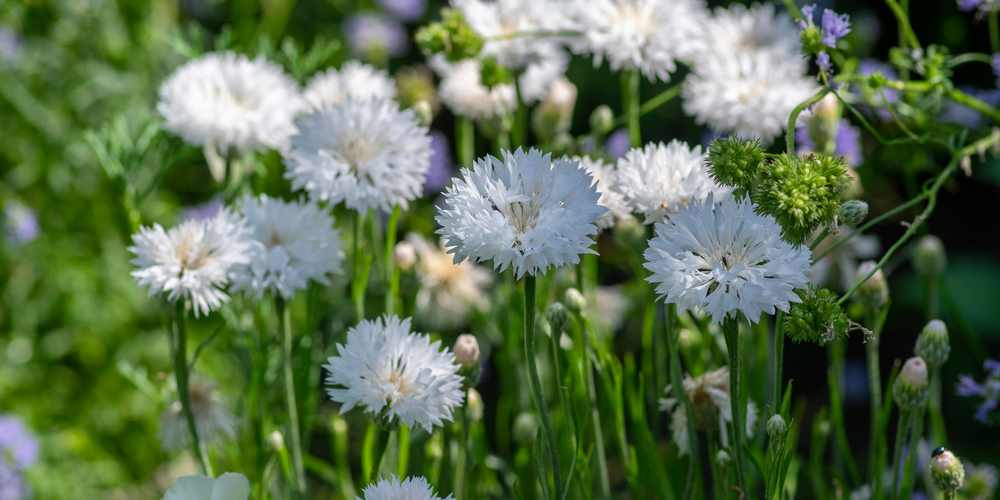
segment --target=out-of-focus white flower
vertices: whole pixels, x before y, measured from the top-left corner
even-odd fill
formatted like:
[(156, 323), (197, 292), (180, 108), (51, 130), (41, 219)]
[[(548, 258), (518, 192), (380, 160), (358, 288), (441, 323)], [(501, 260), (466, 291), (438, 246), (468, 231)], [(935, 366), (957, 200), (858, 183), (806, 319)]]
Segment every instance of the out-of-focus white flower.
[(816, 89), (816, 83), (806, 75), (806, 63), (800, 58), (779, 57), (765, 52), (748, 52), (744, 53), (721, 53), (699, 60), (686, 80), (682, 89), (683, 107), (686, 113), (694, 116), (699, 124), (707, 124), (711, 129), (720, 133), (728, 133), (748, 138), (758, 138), (768, 145), (787, 125), (789, 115), (796, 106), (814, 93)]
[(365, 57), (376, 60), (383, 60), (387, 57), (398, 57), (406, 54), (409, 48), (408, 36), (405, 27), (398, 21), (389, 16), (377, 12), (369, 11), (350, 15), (345, 18), (342, 24), (343, 33), (352, 54), (358, 57)]
[(244, 475), (237, 473), (226, 473), (216, 478), (200, 475), (180, 477), (165, 494), (164, 500), (248, 500), (250, 492), (250, 485), (248, 480)]
[(515, 89), (512, 85), (498, 84), (491, 89), (482, 84), (481, 76), (482, 66), (478, 60), (471, 59), (463, 60), (453, 64), (445, 61), (443, 57), (434, 57), (428, 63), (442, 78), (438, 90), (440, 99), (454, 114), (474, 119), (488, 119), (505, 113), (516, 108), (517, 101)]
[(412, 110), (400, 110), (394, 101), (377, 98), (359, 100), (349, 97), (341, 104), (333, 104), (300, 118), (298, 122), (299, 133), (292, 138), (292, 149), (285, 155), (286, 177), (292, 181), (292, 189), (306, 189), (311, 199), (335, 204), (344, 201), (347, 207), (364, 213), (373, 208), (390, 211), (397, 205), (407, 208), (408, 202), (422, 196), (424, 179), (430, 165), (431, 141), (428, 129), (422, 126)]
[(162, 292), (168, 292), (168, 300), (173, 301), (180, 299), (191, 300), (196, 317), (218, 309), (230, 297), (222, 290), (228, 282), (230, 269), (233, 265), (250, 263), (249, 250), (251, 244), (244, 239), (247, 233), (245, 222), (224, 207), (214, 217), (200, 221), (189, 219), (167, 231), (157, 223), (150, 227), (142, 227), (138, 233), (132, 236), (134, 244), (127, 249), (137, 256), (130, 262), (138, 268), (131, 273), (139, 285), (149, 287), (150, 296)]
[(630, 306), (628, 299), (622, 294), (622, 285), (596, 287), (596, 308), (597, 322), (610, 332), (616, 331), (623, 325), (625, 318)]
[(583, 36), (570, 43), (575, 52), (593, 54), (595, 67), (607, 60), (612, 71), (627, 70), (639, 70), (650, 80), (657, 78), (663, 81), (669, 81), (670, 75), (676, 68), (676, 61), (689, 61), (702, 45), (701, 39), (709, 34), (704, 30), (709, 14), (700, 0), (575, 0), (565, 6), (571, 10), (576, 29), (583, 31)]
[(182, 137), (189, 144), (225, 151), (232, 147), (241, 152), (270, 148), (282, 151), (288, 148), (290, 138), (295, 132), (294, 117), (303, 107), (298, 86), (293, 79), (284, 73), (281, 67), (261, 57), (251, 60), (245, 56), (227, 52), (206, 54), (179, 67), (160, 87), (157, 109), (164, 118), (164, 129)]
[(415, 233), (407, 235), (407, 240), (416, 251), (419, 258), (419, 272), (421, 284), (416, 301), (418, 322), (431, 329), (454, 328), (464, 324), (473, 310), (485, 308), (487, 304), (483, 291), (492, 283), (492, 274), (482, 267), (471, 262), (455, 263), (453, 257), (445, 249), (444, 240), (440, 240), (440, 245), (432, 245), (421, 236)]
[(703, 52), (698, 57), (711, 57), (716, 52), (739, 53), (765, 52), (779, 58), (798, 59), (800, 55), (799, 31), (787, 13), (776, 14), (774, 6), (769, 3), (752, 5), (749, 9), (741, 4), (733, 4), (727, 9), (717, 7), (703, 29), (712, 36), (704, 37)]
[[(858, 266), (858, 261), (874, 258), (879, 253), (880, 245), (878, 237), (871, 235), (858, 235), (845, 241), (821, 259), (813, 262), (811, 270), (808, 275), (810, 282), (818, 286), (825, 286), (832, 289), (839, 289), (846, 292), (853, 286)], [(818, 256), (839, 240), (845, 238), (855, 230), (850, 226), (840, 226), (841, 237), (828, 237), (813, 250), (813, 255)]]
[(304, 93), (304, 98), (313, 109), (320, 110), (324, 105), (342, 103), (350, 96), (359, 100), (371, 98), (394, 99), (397, 93), (394, 81), (389, 76), (387, 72), (355, 60), (351, 60), (345, 63), (339, 70), (331, 68), (324, 72), (319, 72), (308, 81)]
[(729, 195), (732, 189), (716, 184), (706, 167), (707, 152), (703, 154), (699, 145), (691, 149), (686, 143), (674, 140), (667, 145), (649, 143), (642, 149), (634, 148), (618, 161), (617, 178), (609, 188), (618, 193), (633, 212), (643, 214), (645, 224), (660, 222), (668, 215), (676, 213), (678, 209), (693, 200), (703, 200), (713, 191), (719, 199)]
[(257, 300), (261, 299), (265, 291), (279, 294), (286, 300), (293, 298), (296, 289), (305, 289), (310, 279), (324, 285), (329, 285), (328, 274), (340, 272), (343, 255), (339, 229), (334, 228), (335, 218), (320, 209), (314, 202), (296, 201), (289, 202), (261, 195), (257, 199), (247, 196), (242, 203), (242, 211), (247, 221), (250, 237), (254, 242), (249, 250), (250, 262), (234, 266), (231, 272), (233, 290), (243, 290)]
[[(218, 444), (224, 436), (230, 438), (235, 435), (237, 420), (226, 408), (226, 402), (216, 389), (217, 383), (194, 379), (189, 385), (189, 399), (200, 441), (205, 444)], [(159, 439), (163, 450), (167, 452), (187, 449), (189, 445), (189, 429), (180, 401), (175, 401), (161, 413)]]
[(454, 179), (454, 183), (446, 192), (448, 209), (442, 209), (436, 219), (442, 227), (438, 232), (446, 238), (449, 253), (454, 253), (456, 263), (468, 259), (476, 261), (493, 260), (495, 269), (502, 271), (512, 266), (517, 279), (527, 273), (534, 276), (539, 270), (544, 274), (549, 267), (578, 263), (580, 253), (593, 253), (591, 235), (597, 232), (596, 223), (608, 209), (598, 204), (599, 195), (592, 176), (575, 161), (560, 159), (553, 162), (548, 154), (532, 149), (526, 152), (519, 149), (512, 153), (504, 151), (504, 161), (488, 156), (475, 162), (473, 169), (462, 169), (463, 179)]
[(566, 81), (564, 76), (569, 64), (569, 55), (562, 50), (547, 55), (543, 58), (527, 66), (518, 79), (522, 102), (528, 105), (546, 99), (550, 94), (554, 85), (561, 81)]
[(565, 28), (569, 23), (561, 14), (563, 10), (558, 2), (547, 0), (451, 0), (452, 5), (459, 9), (470, 27), (485, 40), (480, 57), (494, 57), (500, 65), (512, 69), (524, 69), (530, 64), (549, 58), (562, 51), (556, 38), (550, 35), (538, 35), (538, 32)]
[(597, 189), (600, 193), (598, 204), (608, 208), (608, 214), (596, 223), (599, 229), (608, 229), (615, 226), (620, 221), (633, 220), (632, 211), (622, 194), (611, 188), (618, 179), (618, 173), (613, 164), (605, 164), (602, 158), (592, 159), (588, 156), (573, 158), (594, 177)]
[(656, 291), (666, 303), (676, 303), (680, 312), (697, 308), (710, 313), (713, 323), (721, 323), (726, 316), (741, 311), (749, 321), (756, 323), (761, 313), (774, 314), (776, 309), (787, 312), (791, 302), (802, 302), (793, 289), (807, 287), (810, 262), (808, 248), (794, 247), (781, 238), (781, 228), (771, 216), (757, 214), (748, 198), (737, 201), (730, 196), (716, 204), (711, 193), (704, 202), (692, 202), (682, 207), (663, 224), (656, 224), (656, 233), (644, 255), (646, 260), (645, 267), (654, 274), (646, 280), (657, 284)]
[(464, 394), (461, 388), (463, 378), (456, 374), (460, 366), (455, 363), (455, 356), (446, 348), (440, 351), (440, 341), (430, 342), (430, 336), (410, 332), (410, 318), (401, 321), (396, 315), (371, 321), (362, 321), (347, 332), (347, 345), (338, 345), (338, 355), (329, 358), (325, 367), (331, 374), (326, 380), (331, 399), (343, 404), (339, 413), (344, 413), (359, 405), (366, 407), (365, 412), (389, 425), (403, 424), (409, 427), (420, 425), (432, 433), (434, 425), (441, 426), (444, 420), (452, 420), (452, 411), (463, 403)]
[[(695, 425), (698, 430), (714, 432), (718, 431), (723, 448), (728, 446), (728, 426), (732, 421), (732, 405), (730, 397), (729, 370), (727, 366), (716, 370), (707, 372), (692, 379), (689, 373), (684, 376), (683, 387), (694, 407)], [(689, 453), (688, 439), (687, 414), (683, 406), (677, 404), (676, 396), (660, 399), (661, 411), (672, 412), (671, 427), (673, 440), (678, 449), (678, 455), (684, 455)], [(755, 433), (758, 410), (753, 400), (748, 400), (746, 416), (746, 436), (751, 439)], [(672, 391), (672, 386), (668, 385), (665, 391), (668, 396)]]
[[(381, 479), (376, 483), (370, 484), (363, 490), (364, 500), (452, 500), (451, 495), (443, 499), (435, 495), (433, 489), (424, 477), (411, 477), (401, 482), (395, 475), (389, 479)], [(359, 496), (358, 500), (362, 500)]]

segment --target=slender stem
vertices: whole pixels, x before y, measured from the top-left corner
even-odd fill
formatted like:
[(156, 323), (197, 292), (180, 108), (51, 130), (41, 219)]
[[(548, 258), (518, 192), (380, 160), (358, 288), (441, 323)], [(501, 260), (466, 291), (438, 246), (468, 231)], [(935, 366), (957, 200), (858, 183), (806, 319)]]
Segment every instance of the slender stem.
[(1000, 29), (998, 29), (998, 11), (994, 10), (991, 10), (988, 16), (988, 20), (991, 46), (991, 52), (994, 53), (1000, 52)]
[(364, 310), (365, 306), (364, 302), (366, 283), (362, 285), (362, 278), (364, 263), (364, 259), (362, 255), (363, 248), (360, 241), (362, 237), (363, 229), (363, 215), (357, 211), (352, 212), (353, 234), (353, 251), (352, 256), (353, 262), (352, 297), (354, 301), (356, 316), (356, 321), (359, 322), (364, 319)]
[(684, 410), (687, 416), (687, 432), (689, 452), (689, 463), (688, 474), (682, 498), (690, 500), (694, 498), (696, 492), (697, 472), (701, 462), (698, 446), (698, 437), (693, 409), (683, 384), (683, 376), (680, 364), (680, 357), (678, 352), (676, 335), (677, 307), (676, 303), (670, 303), (666, 305), (665, 335), (668, 354), (669, 372), (672, 390), (678, 402)]
[(821, 230), (821, 231), (809, 246), (810, 251), (814, 250), (823, 240), (829, 236), (830, 232), (828, 225)]
[(640, 73), (636, 70), (626, 71), (621, 73), (621, 79), (623, 103), (623, 108), (625, 113), (628, 118), (628, 126), (630, 137), (631, 147), (635, 148), (642, 146), (639, 117), (640, 119), (640, 100), (639, 96), (640, 78)]
[(785, 340), (785, 335), (783, 329), (783, 324), (785, 316), (784, 312), (779, 310), (775, 317), (774, 342), (774, 354), (773, 358), (774, 366), (772, 372), (774, 376), (774, 380), (773, 397), (774, 395), (773, 406), (775, 412), (779, 411), (782, 403), (782, 398), (783, 356)]
[(910, 23), (905, 10), (896, 0), (885, 0), (885, 1), (897, 18), (900, 24), (901, 38), (905, 38), (909, 43), (911, 49), (919, 49), (920, 45)]
[(732, 442), (732, 447), (735, 454), (734, 458), (739, 488), (744, 495), (749, 495), (747, 484), (746, 468), (743, 444), (746, 430), (743, 421), (739, 395), (741, 382), (740, 371), (740, 345), (738, 320), (734, 317), (727, 315), (723, 323), (723, 328), (729, 356), (730, 392), (733, 431)]
[(475, 128), (472, 120), (464, 116), (457, 117), (456, 130), (456, 134), (458, 138), (458, 157), (461, 168), (471, 168), (474, 160), (475, 150), (474, 144), (475, 142)]
[[(544, 435), (551, 454), (555, 494), (555, 498), (560, 500), (563, 498), (562, 491), (563, 486), (559, 461), (557, 443), (550, 416), (543, 395), (535, 354), (535, 325), (536, 303), (536, 278), (532, 275), (525, 275), (523, 279), (524, 311), (525, 355), (533, 400), (542, 420)], [(545, 476), (538, 479), (544, 484), (546, 480)], [(541, 461), (543, 457), (539, 456), (537, 460)]]
[(284, 372), (286, 399), (289, 415), (289, 433), (291, 437), (291, 452), (296, 482), (295, 487), (299, 498), (304, 497), (306, 490), (305, 474), (296, 398), (294, 383), (293, 364), (293, 343), (291, 325), (291, 312), (284, 300), (280, 296), (275, 299), (277, 312), (282, 319), (284, 364)]
[(385, 238), (385, 273), (386, 287), (385, 308), (386, 314), (391, 316), (395, 314), (396, 300), (398, 289), (398, 280), (394, 280), (395, 271), (394, 254), (396, 239), (397, 226), (401, 211), (401, 207), (397, 204), (393, 209), (392, 213), (390, 217)]
[(906, 496), (901, 496), (899, 500), (910, 500), (910, 498), (917, 475), (916, 470), (918, 450), (918, 444), (922, 438), (924, 427), (924, 417), (927, 409), (926, 404), (913, 412), (912, 419), (911, 433), (909, 451), (910, 456), (907, 473), (904, 477), (908, 476), (909, 482), (903, 487), (906, 492)]
[(787, 10), (795, 20), (807, 21), (796, 4), (794, 0), (782, 0)]
[(175, 329), (175, 347), (174, 352), (175, 376), (180, 400), (187, 425), (192, 456), (202, 473), (212, 475), (208, 458), (201, 445), (189, 395), (189, 372), (186, 358), (187, 324), (187, 304), (185, 300), (176, 300)]
[(598, 470), (602, 499), (607, 500), (611, 498), (610, 482), (603, 434), (592, 364), (593, 350), (590, 339), (586, 338), (592, 333), (589, 321), (583, 316), (584, 352), (584, 367), (586, 375), (585, 379), (591, 411), (592, 423), (594, 430), (595, 449), (597, 456)]
[(786, 142), (787, 152), (789, 156), (795, 156), (794, 139), (796, 124), (799, 114), (808, 107), (816, 103), (833, 89), (828, 86), (824, 86), (821, 90), (811, 97), (804, 101), (794, 108), (789, 117), (786, 133)]
[[(640, 116), (644, 115), (658, 108), (667, 102), (679, 95), (682, 88), (683, 83), (679, 83), (670, 87), (642, 104), (639, 111)], [(626, 108), (624, 114), (616, 118), (611, 127), (612, 128), (625, 125), (629, 119), (628, 108)]]
[(957, 102), (989, 116), (996, 122), (1000, 122), (1000, 111), (981, 100), (967, 94), (957, 89), (953, 89), (948, 92), (948, 97)]
[(878, 311), (872, 311), (869, 315), (868, 326), (875, 332), (872, 338), (866, 342), (866, 354), (868, 365), (868, 375), (870, 387), (871, 409), (870, 443), (869, 456), (869, 480), (871, 484), (872, 491), (876, 490), (875, 479), (881, 472), (877, 467), (879, 449), (878, 440), (880, 431), (881, 405), (882, 396), (881, 389), (881, 378), (879, 366), (879, 345), (880, 335), (877, 331)]
[(369, 483), (373, 482), (379, 478), (381, 467), (390, 439), (391, 435), (394, 431), (387, 430), (376, 424), (372, 467), (368, 481)]
[(820, 260), (833, 250), (853, 237), (862, 233), (876, 224), (926, 199), (928, 194), (924, 193), (871, 220), (862, 226), (851, 232), (847, 237), (839, 239), (836, 241), (822, 253), (814, 259), (814, 262)]
[(908, 430), (911, 417), (910, 412), (904, 409), (900, 408), (897, 429), (896, 440), (894, 444), (893, 465), (891, 487), (889, 498), (893, 499), (897, 498), (899, 491), (899, 484), (901, 480), (902, 468), (902, 447)]
[[(563, 383), (564, 382), (560, 360), (560, 343), (562, 331), (551, 331), (550, 339), (551, 341), (551, 351), (554, 374), (555, 382), (555, 388), (558, 395), (563, 414), (564, 422), (572, 422), (570, 413), (571, 411), (564, 392)], [(570, 433), (575, 436), (575, 429), (570, 428)]]
[(527, 137), (527, 107), (524, 103), (521, 92), (519, 75), (515, 74), (513, 77), (515, 92), (517, 100), (517, 107), (514, 113), (514, 120), (511, 137), (511, 146), (515, 148), (526, 145)]
[(462, 407), (461, 411), (462, 415), (462, 431), (461, 435), (463, 454), (463, 461), (462, 488), (457, 490), (463, 500), (470, 498), (469, 491), (471, 481), (472, 461), (472, 446), (470, 440), (471, 428), (470, 430), (471, 421), (468, 414), (469, 409), (467, 405)]

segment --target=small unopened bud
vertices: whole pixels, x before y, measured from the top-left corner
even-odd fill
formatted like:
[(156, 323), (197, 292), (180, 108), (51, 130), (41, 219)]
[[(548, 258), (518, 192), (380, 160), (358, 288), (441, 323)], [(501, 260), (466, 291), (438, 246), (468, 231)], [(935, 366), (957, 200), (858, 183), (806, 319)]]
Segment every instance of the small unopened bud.
[(516, 418), (513, 425), (513, 429), (512, 433), (515, 441), (523, 445), (531, 444), (535, 441), (539, 424), (537, 418), (531, 412), (521, 412)]
[(947, 258), (945, 249), (943, 244), (937, 236), (931, 235), (927, 235), (920, 240), (914, 250), (912, 256), (912, 263), (917, 273), (921, 278), (928, 279), (934, 279), (941, 276), (945, 271), (947, 263)]
[(813, 116), (822, 119), (830, 119), (839, 120), (841, 113), (841, 109), (840, 104), (836, 96), (832, 93), (825, 96), (813, 106)]
[(858, 226), (867, 218), (868, 212), (868, 204), (859, 200), (850, 200), (841, 204), (838, 213), (838, 223), (842, 225), (853, 226)]
[(276, 430), (269, 434), (266, 439), (266, 448), (271, 451), (278, 452), (284, 449), (284, 442), (282, 434)]
[(394, 250), (394, 255), (396, 264), (401, 270), (406, 271), (410, 270), (415, 265), (417, 258), (415, 248), (407, 241), (397, 243)]
[(918, 338), (914, 349), (914, 353), (926, 362), (928, 369), (933, 370), (943, 365), (947, 360), (950, 353), (950, 344), (947, 328), (941, 320), (931, 320), (924, 328)]
[(586, 309), (586, 300), (582, 293), (575, 288), (569, 288), (566, 292), (564, 298), (564, 303), (569, 310), (575, 314), (579, 314)]
[(425, 100), (420, 100), (414, 104), (412, 108), (421, 124), (426, 127), (430, 125), (433, 120), (434, 114), (431, 104)]
[[(887, 283), (881, 269), (879, 269), (856, 290), (853, 298), (869, 310), (875, 310), (880, 308), (888, 301), (889, 291)], [(863, 279), (878, 265), (873, 261), (865, 261), (859, 265), (856, 275), (857, 280)]]
[(784, 436), (787, 431), (787, 425), (783, 417), (778, 414), (774, 414), (768, 421), (766, 425), (766, 431), (771, 439), (776, 439)]
[(807, 131), (815, 146), (817, 152), (826, 154), (833, 153), (833, 147), (836, 143), (836, 137), (841, 117), (841, 107), (836, 96), (830, 93), (813, 106), (812, 114), (807, 123)]
[(594, 132), (601, 133), (609, 131), (612, 127), (614, 123), (614, 114), (610, 107), (606, 105), (601, 105), (594, 109), (589, 118), (589, 125)]
[(484, 415), (484, 404), (481, 395), (474, 389), (470, 388), (467, 393), (467, 397), (464, 409), (468, 412), (470, 424), (475, 424), (481, 421)]
[(569, 313), (566, 307), (561, 303), (555, 302), (546, 310), (546, 319), (550, 326), (552, 335), (559, 335), (562, 331), (569, 319)]
[(927, 366), (921, 357), (912, 357), (906, 361), (899, 374), (893, 387), (893, 396), (896, 403), (900, 408), (907, 410), (917, 410), (923, 407), (927, 400), (929, 393)]
[(965, 475), (964, 466), (950, 451), (937, 449), (931, 461), (931, 475), (934, 485), (943, 492), (948, 493), (952, 493), (960, 489), (964, 483)]
[(727, 451), (723, 449), (720, 449), (717, 454), (716, 458), (717, 464), (721, 467), (728, 467), (731, 462), (731, 458)]
[(480, 349), (476, 337), (470, 334), (463, 334), (458, 337), (454, 346), (454, 351), (457, 363), (467, 368), (470, 368), (478, 365), (480, 356)]

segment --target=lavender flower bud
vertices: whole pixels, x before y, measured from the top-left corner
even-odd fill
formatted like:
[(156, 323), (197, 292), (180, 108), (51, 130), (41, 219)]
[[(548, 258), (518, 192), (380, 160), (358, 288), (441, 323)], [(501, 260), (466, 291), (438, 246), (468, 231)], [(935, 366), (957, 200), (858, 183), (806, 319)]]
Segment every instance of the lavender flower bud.
[(456, 363), (461, 365), (465, 368), (472, 368), (478, 366), (480, 357), (480, 349), (476, 337), (469, 334), (463, 334), (458, 337), (454, 346), (454, 350)]
[(766, 425), (766, 431), (771, 439), (777, 439), (785, 435), (787, 431), (787, 425), (783, 417), (779, 414), (774, 414), (768, 421)]
[(965, 476), (964, 466), (950, 451), (945, 450), (933, 457), (931, 463), (931, 475), (934, 485), (940, 490), (946, 493), (953, 493), (962, 487)]
[(406, 271), (410, 270), (415, 265), (417, 258), (415, 248), (409, 243), (404, 241), (399, 243), (395, 246), (394, 253), (395, 261), (400, 270)]
[(939, 238), (933, 235), (927, 235), (920, 240), (914, 250), (912, 256), (912, 263), (918, 275), (924, 279), (934, 279), (941, 276), (944, 272), (947, 264), (947, 258), (945, 249), (943, 244)]
[[(874, 274), (863, 283), (856, 291), (853, 298), (866, 308), (870, 310), (876, 310), (880, 308), (888, 301), (889, 291), (887, 283), (881, 269), (877, 269)], [(857, 280), (864, 279), (874, 269), (877, 264), (873, 261), (865, 261), (859, 265), (856, 275)]]
[(893, 387), (893, 394), (894, 400), (899, 407), (906, 410), (917, 410), (923, 407), (927, 400), (929, 393), (927, 366), (923, 359), (919, 357), (913, 357), (907, 360), (900, 372)]
[(941, 320), (931, 320), (924, 328), (918, 338), (914, 349), (914, 353), (925, 361), (929, 369), (933, 370), (943, 365), (947, 360), (950, 353), (950, 346), (949, 337), (946, 325)]

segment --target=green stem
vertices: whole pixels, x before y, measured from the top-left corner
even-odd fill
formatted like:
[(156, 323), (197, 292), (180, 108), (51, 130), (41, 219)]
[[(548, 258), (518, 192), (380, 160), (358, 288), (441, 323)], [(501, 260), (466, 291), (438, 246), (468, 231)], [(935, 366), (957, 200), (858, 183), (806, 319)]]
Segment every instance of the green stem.
[(456, 486), (455, 490), (458, 495), (460, 500), (465, 500), (469, 498), (468, 492), (470, 480), (471, 462), (471, 453), (469, 441), (469, 430), (470, 420), (468, 416), (468, 406), (466, 405), (459, 409), (460, 414), (461, 436), (459, 459), (461, 463), (461, 467), (457, 472)]
[(896, 440), (894, 444), (893, 464), (891, 486), (891, 490), (889, 496), (890, 499), (895, 499), (898, 495), (902, 472), (902, 448), (910, 422), (911, 417), (910, 412), (904, 409), (900, 408), (897, 429)]
[(368, 483), (372, 483), (380, 477), (381, 466), (393, 431), (383, 429), (380, 425), (376, 424), (372, 468), (368, 479)]
[(281, 296), (275, 298), (277, 314), (282, 318), (284, 366), (284, 372), (286, 399), (289, 415), (289, 433), (291, 437), (291, 447), (292, 461), (295, 473), (296, 484), (294, 485), (298, 498), (304, 498), (306, 491), (305, 473), (294, 382), (293, 363), (293, 342), (291, 324), (291, 312), (284, 300)]
[(847, 237), (839, 239), (817, 257), (813, 261), (819, 261), (833, 250), (853, 237), (862, 233), (876, 224), (926, 199), (928, 193), (924, 193), (871, 220), (862, 226), (851, 232)]
[[(597, 457), (600, 486), (603, 500), (607, 500), (611, 498), (610, 482), (603, 434), (592, 364), (593, 360), (593, 347), (590, 339), (585, 337), (583, 341), (584, 345), (584, 367), (586, 375), (585, 379), (591, 411), (592, 423), (594, 430), (595, 450)], [(589, 337), (592, 332), (589, 321), (583, 316), (584, 335)]]
[(785, 316), (785, 312), (778, 310), (775, 318), (774, 341), (774, 354), (773, 358), (774, 365), (772, 371), (774, 378), (773, 396), (772, 407), (775, 411), (779, 411), (782, 400), (782, 396), (783, 356), (785, 340), (785, 335), (783, 329), (783, 324)]
[(199, 471), (207, 475), (212, 475), (210, 464), (207, 454), (201, 445), (189, 395), (189, 372), (186, 357), (187, 327), (187, 304), (185, 300), (176, 300), (175, 329), (175, 347), (174, 352), (175, 376), (180, 400), (187, 425), (192, 456), (198, 466)]
[(475, 128), (472, 120), (463, 116), (459, 116), (456, 122), (456, 133), (458, 145), (458, 157), (461, 168), (471, 169), (474, 161), (475, 149), (474, 145), (475, 141)]
[(517, 101), (517, 107), (514, 113), (514, 119), (513, 128), (511, 136), (511, 146), (515, 148), (526, 145), (527, 137), (527, 107), (524, 103), (521, 93), (519, 79), (519, 74), (513, 76), (514, 85)]
[(901, 38), (905, 37), (906, 41), (909, 42), (911, 49), (919, 49), (920, 45), (909, 21), (908, 16), (904, 8), (895, 0), (885, 0), (887, 4), (896, 16), (899, 22), (901, 34)]
[(795, 20), (807, 21), (797, 5), (794, 0), (782, 0), (787, 10)]
[(804, 101), (794, 108), (789, 118), (786, 133), (786, 144), (788, 156), (795, 157), (794, 137), (797, 119), (800, 113), (808, 107), (816, 103), (820, 100), (828, 93), (832, 91), (831, 87), (825, 85), (821, 90), (811, 97)]
[[(690, 500), (694, 498), (696, 493), (697, 473), (701, 463), (698, 445), (697, 430), (695, 426), (695, 417), (691, 403), (683, 384), (683, 376), (680, 364), (680, 357), (678, 352), (676, 335), (677, 311), (677, 305), (669, 302), (666, 306), (665, 335), (668, 354), (669, 372), (672, 390), (677, 400), (687, 415), (687, 430), (689, 453), (689, 463), (688, 474), (682, 498)], [(714, 457), (709, 457), (711, 461)]]
[(908, 470), (905, 477), (908, 477), (908, 484), (902, 486), (902, 491), (906, 495), (901, 495), (900, 500), (910, 500), (910, 498), (916, 478), (916, 469), (918, 450), (918, 445), (922, 437), (924, 428), (924, 418), (926, 410), (926, 405), (922, 406), (913, 412), (909, 451)]
[(745, 458), (743, 444), (746, 431), (739, 402), (740, 386), (741, 382), (740, 371), (740, 345), (738, 320), (734, 317), (727, 315), (724, 320), (723, 326), (729, 357), (730, 393), (733, 432), (732, 441), (732, 448), (735, 453), (734, 459), (739, 487), (743, 495), (749, 495), (747, 480)]
[(359, 322), (364, 319), (364, 303), (366, 283), (362, 284), (362, 278), (364, 263), (363, 252), (363, 248), (360, 241), (363, 233), (363, 220), (364, 216), (358, 211), (352, 212), (353, 236), (353, 249), (352, 256), (353, 262), (352, 297), (354, 302), (356, 315), (356, 321)]
[(825, 238), (829, 236), (830, 232), (829, 226), (825, 226), (809, 246), (810, 251), (814, 250)]
[(390, 217), (385, 238), (385, 273), (386, 287), (385, 308), (386, 314), (390, 316), (395, 314), (396, 298), (398, 294), (398, 279), (395, 278), (396, 273), (394, 259), (394, 253), (396, 238), (397, 227), (401, 211), (401, 207), (397, 204), (393, 209), (392, 213)]
[(641, 114), (639, 93), (640, 81), (640, 73), (636, 70), (624, 71), (621, 74), (621, 81), (623, 96), (623, 108), (628, 120), (628, 126), (630, 137), (631, 147), (636, 148), (642, 145), (639, 119)]
[[(557, 442), (542, 390), (535, 354), (535, 325), (536, 303), (536, 277), (530, 274), (523, 277), (524, 312), (525, 356), (533, 399), (542, 421), (545, 438), (551, 454), (555, 498), (559, 500), (563, 499), (562, 490), (563, 486), (559, 462)], [(544, 477), (538, 478), (543, 484), (548, 480)], [(541, 461), (543, 457), (539, 456), (537, 460)]]
[(988, 104), (981, 100), (971, 96), (957, 89), (953, 89), (948, 92), (948, 97), (957, 102), (989, 116), (996, 122), (1000, 122), (1000, 110)]
[(988, 20), (991, 46), (991, 52), (994, 53), (1000, 52), (1000, 29), (998, 29), (998, 11), (994, 10), (991, 10), (988, 16)]
[(880, 429), (881, 407), (881, 378), (879, 366), (879, 343), (880, 337), (877, 328), (878, 315), (877, 311), (872, 311), (869, 316), (868, 324), (875, 332), (872, 338), (866, 342), (866, 354), (868, 365), (868, 371), (870, 387), (871, 405), (870, 443), (869, 456), (869, 480), (871, 484), (872, 491), (876, 490), (876, 478), (882, 471), (877, 469), (879, 448), (878, 441)]

